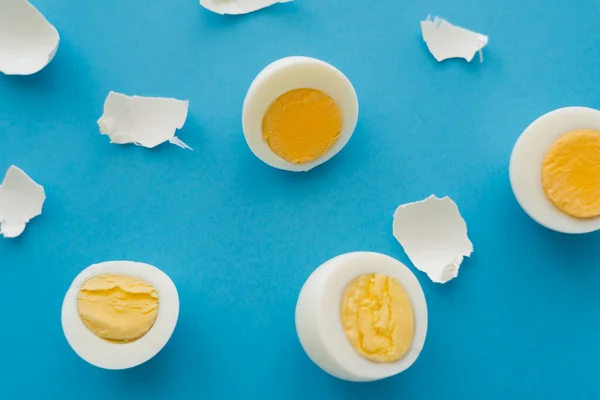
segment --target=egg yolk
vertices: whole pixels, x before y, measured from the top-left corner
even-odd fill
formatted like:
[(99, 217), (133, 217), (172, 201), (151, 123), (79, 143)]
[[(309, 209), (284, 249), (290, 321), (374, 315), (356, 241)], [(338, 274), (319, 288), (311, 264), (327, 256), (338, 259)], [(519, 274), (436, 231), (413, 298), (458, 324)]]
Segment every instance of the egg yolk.
[(90, 331), (101, 338), (111, 341), (124, 343), (136, 340), (145, 335), (152, 327), (157, 319), (158, 309), (158, 295), (156, 290), (148, 283), (138, 278), (124, 275), (100, 275), (86, 281), (82, 286), (77, 297), (77, 305), (80, 318)]
[(392, 363), (401, 359), (410, 348), (414, 335), (415, 323), (414, 312), (409, 298), (403, 287), (393, 278), (382, 274), (370, 274), (357, 277), (347, 287), (344, 292), (341, 305), (341, 316), (342, 324), (345, 334), (355, 351), (365, 358), (378, 363)]
[(593, 130), (575, 130), (560, 137), (551, 147), (546, 154), (542, 168), (542, 185), (547, 197), (559, 210), (575, 218), (590, 218), (600, 216), (600, 132)]
[(331, 149), (340, 137), (342, 129), (342, 113), (336, 102), (327, 94), (319, 90), (306, 88), (290, 90), (279, 97), (269, 106), (262, 120), (262, 137), (274, 153), (283, 159), (294, 164), (304, 164), (315, 160), (321, 157)]

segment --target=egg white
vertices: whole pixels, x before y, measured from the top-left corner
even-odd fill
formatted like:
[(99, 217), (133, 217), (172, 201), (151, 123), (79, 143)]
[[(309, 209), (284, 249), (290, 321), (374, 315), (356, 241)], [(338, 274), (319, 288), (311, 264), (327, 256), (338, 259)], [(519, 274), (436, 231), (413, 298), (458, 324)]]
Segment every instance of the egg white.
[[(426, 300), (420, 284), (416, 277), (404, 264), (384, 254), (369, 252), (354, 252), (338, 256), (326, 262), (316, 269), (307, 280), (300, 293), (297, 304), (295, 317), (297, 333), (301, 344), (310, 359), (327, 373), (344, 380), (360, 382), (379, 380), (395, 375), (407, 369), (416, 361), (425, 343), (428, 321)], [(402, 359), (394, 363), (375, 363), (363, 357), (356, 352), (345, 335), (340, 316), (340, 308), (344, 291), (349, 283), (359, 275), (381, 273), (394, 278), (403, 286), (411, 301), (415, 317), (415, 328), (414, 337), (409, 350)]]
[[(92, 265), (81, 272), (73, 281), (65, 296), (62, 308), (62, 325), (65, 336), (69, 344), (80, 357), (89, 363), (101, 368), (115, 370), (131, 368), (146, 362), (157, 354), (169, 340), (175, 328), (179, 312), (179, 300), (177, 290), (171, 279), (163, 272), (152, 265), (129, 261), (111, 261)], [(142, 338), (130, 343), (112, 343), (97, 336), (86, 327), (79, 316), (77, 306), (77, 297), (81, 287), (85, 282), (95, 276), (105, 274), (113, 274), (133, 276), (148, 282), (157, 290), (159, 303), (157, 318), (152, 328)]]
[(517, 141), (512, 152), (509, 170), (511, 186), (517, 201), (523, 209), (533, 220), (549, 229), (560, 232), (574, 234), (587, 233), (600, 229), (600, 217), (585, 219), (574, 218), (561, 211), (553, 205), (547, 197), (542, 185), (542, 165), (546, 154), (555, 141), (568, 132), (579, 129), (589, 129), (600, 130), (600, 110), (583, 107), (567, 107), (552, 111), (538, 118), (526, 128)]
[[(245, 138), (252, 152), (262, 161), (275, 168), (294, 172), (307, 171), (327, 161), (337, 154), (347, 144), (355, 129), (358, 118), (358, 101), (356, 93), (351, 83), (343, 73), (328, 63), (309, 57), (294, 56), (281, 59), (274, 62), (263, 69), (253, 81), (244, 100), (242, 116), (242, 125)], [(278, 97), (287, 92), (298, 88), (310, 88), (320, 90), (332, 97), (340, 108), (343, 119), (342, 131), (340, 137), (332, 148), (321, 157), (311, 162), (298, 165), (287, 161), (275, 154), (263, 139), (262, 130), (262, 123), (263, 117), (268, 108)]]

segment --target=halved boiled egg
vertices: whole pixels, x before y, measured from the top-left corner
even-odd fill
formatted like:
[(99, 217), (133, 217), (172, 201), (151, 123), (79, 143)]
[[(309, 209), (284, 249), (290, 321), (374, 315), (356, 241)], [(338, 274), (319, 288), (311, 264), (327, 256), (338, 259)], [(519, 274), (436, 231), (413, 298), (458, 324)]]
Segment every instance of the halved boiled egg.
[(147, 264), (129, 261), (112, 261), (92, 265), (81, 272), (72, 283), (65, 296), (62, 308), (62, 327), (68, 343), (79, 356), (91, 364), (101, 368), (116, 370), (134, 367), (147, 361), (156, 355), (169, 340), (175, 328), (179, 312), (179, 299), (175, 285), (167, 275), (156, 267)]
[(265, 163), (276, 168), (291, 171), (307, 171), (331, 159), (347, 144), (355, 129), (358, 117), (358, 102), (356, 93), (351, 83), (343, 73), (328, 63), (312, 58), (295, 56), (277, 60), (263, 69), (253, 81), (244, 100), (242, 122), (245, 138), (252, 152)]
[(577, 234), (600, 230), (600, 110), (583, 107), (565, 107), (545, 114), (528, 126), (518, 139), (513, 149), (510, 162), (510, 181), (516, 199), (526, 213), (539, 224), (556, 231)]
[(326, 372), (340, 379), (359, 382), (383, 379), (397, 374), (409, 368), (417, 359), (424, 345), (428, 324), (426, 300), (420, 284), (414, 274), (400, 262), (386, 255), (372, 252), (354, 252), (338, 256), (324, 263), (314, 271), (303, 286), (298, 299), (295, 317), (297, 333), (301, 344), (310, 359)]

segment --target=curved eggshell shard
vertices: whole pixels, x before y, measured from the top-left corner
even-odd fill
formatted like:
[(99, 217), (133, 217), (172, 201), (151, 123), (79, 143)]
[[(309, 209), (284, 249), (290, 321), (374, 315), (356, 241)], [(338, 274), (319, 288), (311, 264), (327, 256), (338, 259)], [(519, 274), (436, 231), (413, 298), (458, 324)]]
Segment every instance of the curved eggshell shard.
[(237, 15), (250, 13), (274, 5), (274, 4), (291, 2), (293, 0), (200, 0), (200, 5), (212, 12), (223, 15)]
[(445, 283), (458, 276), (459, 269), (464, 257), (469, 257), (473, 251), (473, 245), (467, 234), (467, 226), (458, 209), (457, 205), (449, 197), (439, 198), (433, 195), (424, 200), (399, 206), (394, 213), (393, 234), (403, 248), (409, 258), (416, 268), (426, 273), (433, 282), (440, 283)]
[(7, 238), (15, 238), (22, 234), (25, 229), (27, 223), (33, 218), (41, 214), (44, 202), (46, 197), (44, 189), (32, 179), (22, 170), (15, 166), (11, 166), (8, 171), (0, 187), (0, 234)]
[(38, 72), (48, 65), (55, 55), (58, 49), (60, 38), (58, 32), (35, 7), (26, 0), (1, 0), (0, 5), (0, 72), (9, 75), (30, 75)]
[(133, 144), (149, 148), (153, 148), (163, 143), (168, 142), (186, 149), (192, 149), (175, 135), (176, 131), (182, 128), (187, 118), (189, 105), (188, 100), (179, 100), (172, 98), (144, 97), (140, 96), (130, 96), (111, 91), (105, 101), (103, 114), (98, 122), (101, 133), (110, 137), (111, 143), (122, 144)]

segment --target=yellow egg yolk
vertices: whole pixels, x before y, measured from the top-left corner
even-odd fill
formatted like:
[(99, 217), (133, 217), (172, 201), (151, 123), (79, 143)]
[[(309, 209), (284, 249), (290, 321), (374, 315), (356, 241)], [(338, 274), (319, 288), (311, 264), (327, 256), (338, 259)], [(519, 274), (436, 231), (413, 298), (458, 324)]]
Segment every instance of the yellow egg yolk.
[(151, 329), (157, 319), (158, 309), (158, 295), (156, 290), (148, 283), (138, 278), (124, 275), (100, 275), (86, 281), (80, 289), (77, 300), (78, 313), (83, 322), (91, 332), (103, 339), (124, 343), (133, 341), (142, 337)]
[(274, 153), (283, 159), (294, 164), (304, 164), (315, 160), (326, 154), (334, 145), (340, 137), (342, 129), (342, 113), (336, 102), (327, 94), (319, 90), (304, 88), (289, 91), (279, 97), (269, 106), (262, 120), (262, 137)]
[(414, 312), (409, 298), (403, 287), (394, 278), (380, 274), (369, 274), (357, 277), (347, 287), (344, 292), (341, 305), (341, 321), (346, 336), (352, 346), (361, 356), (378, 363), (392, 363), (401, 359), (410, 348), (414, 335), (415, 323)]
[(593, 130), (575, 130), (560, 137), (551, 147), (546, 154), (542, 168), (542, 185), (547, 197), (559, 210), (575, 218), (590, 218), (600, 216), (600, 132)]

